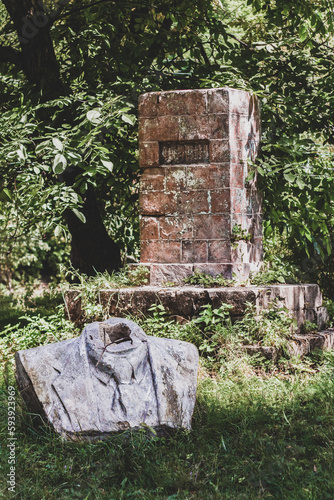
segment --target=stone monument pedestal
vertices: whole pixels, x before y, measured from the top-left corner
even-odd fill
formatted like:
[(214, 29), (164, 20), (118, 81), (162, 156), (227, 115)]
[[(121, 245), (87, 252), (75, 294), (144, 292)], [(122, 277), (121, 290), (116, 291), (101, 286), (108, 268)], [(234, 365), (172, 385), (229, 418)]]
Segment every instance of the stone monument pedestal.
[(239, 280), (246, 279), (251, 271), (259, 270), (262, 260), (261, 196), (256, 188), (256, 180), (245, 183), (249, 170), (248, 162), (256, 158), (260, 137), (260, 119), (258, 99), (247, 92), (226, 88), (206, 90), (186, 90), (167, 92), (155, 92), (142, 95), (139, 102), (139, 135), (140, 165), (142, 169), (140, 201), (141, 264), (147, 265), (150, 270), (150, 284), (155, 285), (169, 281), (177, 283), (196, 272), (202, 272), (214, 275), (221, 274), (230, 279), (234, 273)]

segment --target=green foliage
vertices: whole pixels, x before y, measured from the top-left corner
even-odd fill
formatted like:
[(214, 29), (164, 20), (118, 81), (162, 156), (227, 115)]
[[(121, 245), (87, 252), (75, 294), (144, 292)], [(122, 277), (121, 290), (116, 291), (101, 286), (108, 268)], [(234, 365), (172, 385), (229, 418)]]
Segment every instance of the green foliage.
[(218, 308), (214, 309), (210, 304), (203, 306), (198, 317), (185, 321), (180, 324), (168, 314), (163, 306), (159, 304), (151, 307), (150, 311), (152, 314), (144, 319), (140, 318), (135, 318), (149, 335), (173, 338), (190, 342), (196, 345), (203, 357), (202, 362), (211, 371), (223, 373), (229, 365), (237, 360), (249, 368), (249, 363), (254, 366), (265, 367), (264, 359), (260, 356), (256, 359), (248, 360), (243, 346), (250, 345), (272, 346), (280, 350), (286, 347), (287, 341), (295, 327), (295, 321), (288, 316), (288, 311), (273, 304), (269, 310), (256, 314), (253, 304), (248, 304), (243, 318), (232, 323), (230, 313), (233, 306), (224, 303)]
[(221, 274), (216, 276), (212, 276), (208, 274), (195, 271), (195, 273), (188, 277), (184, 278), (183, 283), (188, 284), (202, 286), (207, 288), (210, 287), (226, 287), (236, 285), (234, 280), (227, 279)]
[(232, 242), (242, 241), (246, 241), (247, 242), (251, 240), (251, 234), (246, 230), (242, 229), (241, 225), (239, 224), (235, 224), (232, 229), (232, 233), (231, 238)]
[[(150, 499), (181, 498), (212, 499), (245, 497), (256, 500), (261, 487), (261, 496), (299, 498), (330, 498), (334, 487), (333, 478), (333, 388), (334, 359), (333, 352), (312, 354), (309, 363), (290, 365), (281, 363), (279, 371), (276, 366), (264, 374), (234, 348), (221, 373), (210, 377), (201, 364), (196, 403), (191, 431), (177, 431), (168, 437), (148, 436), (145, 431), (129, 432), (113, 436), (105, 441), (82, 445), (77, 443), (65, 442), (46, 425), (37, 425), (35, 417), (27, 412), (17, 390), (15, 412), (20, 471), (16, 478), (16, 494), (21, 498), (80, 498), (84, 497), (109, 498), (144, 497)], [(1, 342), (1, 362), (13, 359), (14, 349), (31, 347), (79, 334), (66, 320), (59, 311), (47, 319), (37, 312), (34, 318), (23, 328), (7, 328)], [(176, 335), (176, 331), (191, 332), (197, 331), (198, 335), (211, 334), (230, 327), (229, 307), (225, 305), (216, 309), (206, 306), (195, 320), (185, 325), (178, 325), (158, 305), (150, 319), (155, 334), (162, 332), (167, 335), (172, 323)], [(0, 378), (0, 442), (7, 442), (7, 385), (16, 386), (11, 363), (7, 363)], [(0, 457), (1, 468), (6, 474), (8, 469), (6, 450)], [(255, 321), (248, 319), (244, 324), (246, 336), (248, 327), (255, 330)], [(207, 359), (209, 353), (201, 350), (201, 359)], [(6, 488), (2, 486), (1, 494), (6, 499)], [(226, 336), (224, 346), (233, 340)], [(275, 310), (271, 315), (282, 314)]]
[(94, 276), (88, 276), (78, 273), (75, 269), (63, 270), (64, 274), (71, 281), (71, 285), (69, 282), (62, 284), (62, 291), (65, 304), (65, 290), (75, 290), (77, 293), (75, 300), (80, 300), (82, 315), (80, 319), (80, 324), (95, 321), (103, 320), (109, 318), (109, 308), (110, 304), (107, 302), (102, 302), (100, 292), (106, 290), (145, 285), (148, 283), (149, 271), (147, 267), (139, 265), (131, 267), (124, 267), (120, 272), (109, 274), (108, 272), (98, 273)]
[[(20, 472), (16, 476), (16, 495), (22, 499), (39, 498), (122, 498), (126, 497), (156, 499), (176, 498), (213, 499), (246, 497), (254, 500), (260, 497), (301, 498), (330, 498), (334, 487), (332, 470), (334, 437), (333, 430), (334, 359), (333, 352), (314, 352), (307, 361), (300, 362), (284, 360), (269, 370), (263, 362), (254, 364), (232, 344), (235, 335), (229, 319), (229, 305), (216, 309), (207, 305), (193, 321), (180, 325), (167, 315), (161, 306), (156, 306), (143, 323), (147, 332), (183, 339), (195, 338), (204, 345), (204, 335), (211, 336), (220, 330), (225, 350), (229, 345), (230, 355), (225, 361), (222, 372), (210, 377), (205, 369), (206, 361), (211, 353), (202, 349), (196, 402), (191, 431), (177, 431), (168, 437), (148, 436), (145, 431), (135, 432), (128, 431), (104, 441), (82, 445), (77, 443), (65, 442), (46, 425), (37, 425), (35, 416), (27, 411), (17, 390), (15, 410), (18, 461)], [(0, 358), (3, 369), (0, 376), (0, 440), (7, 443), (7, 385), (16, 386), (11, 362), (15, 350), (32, 347), (80, 334), (64, 317), (64, 309), (59, 309), (48, 318), (38, 308), (26, 325), (3, 329), (0, 344)], [(278, 315), (283, 317), (283, 312), (276, 310), (268, 311), (268, 318), (253, 318), (251, 310), (243, 325), (243, 335), (236, 333), (240, 341), (258, 338), (260, 329), (276, 328)], [(8, 456), (6, 449), (0, 456), (1, 470), (8, 474)], [(8, 497), (5, 483), (0, 490), (0, 496)], [(45, 307), (48, 303), (45, 297), (40, 300)], [(21, 313), (27, 314), (25, 305)], [(55, 306), (49, 303), (51, 311)], [(257, 329), (258, 320), (262, 326)]]
[[(12, 359), (14, 353), (19, 350), (29, 349), (37, 346), (61, 341), (75, 336), (78, 332), (72, 323), (64, 319), (63, 310), (63, 306), (59, 306), (62, 307), (55, 314), (51, 315), (46, 318), (40, 315), (32, 316), (21, 316), (22, 323), (6, 327), (1, 331), (0, 345), (2, 361), (6, 361)], [(26, 322), (25, 327), (21, 324)]]

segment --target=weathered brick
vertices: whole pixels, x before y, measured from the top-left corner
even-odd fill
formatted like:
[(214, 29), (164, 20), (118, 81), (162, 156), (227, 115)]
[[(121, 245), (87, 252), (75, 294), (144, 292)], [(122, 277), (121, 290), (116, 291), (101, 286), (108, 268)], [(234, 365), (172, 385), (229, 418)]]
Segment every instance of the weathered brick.
[(181, 261), (185, 263), (202, 262), (207, 262), (208, 258), (208, 245), (206, 241), (198, 241), (190, 240), (188, 241), (182, 241), (182, 252)]
[(240, 214), (246, 213), (247, 202), (246, 197), (246, 189), (238, 188), (231, 188), (230, 193), (231, 191), (230, 197), (231, 195), (231, 211), (234, 213), (242, 213)]
[(139, 145), (139, 163), (141, 168), (152, 167), (159, 167), (159, 144), (157, 141), (151, 142), (145, 142), (141, 141)]
[(150, 284), (154, 286), (155, 285), (160, 285), (164, 283), (170, 282), (177, 283), (182, 283), (183, 279), (193, 274), (193, 268), (192, 264), (151, 264), (151, 277)]
[(253, 119), (248, 119), (248, 117), (244, 115), (236, 114), (230, 114), (229, 137), (231, 141), (237, 141), (239, 140), (244, 141), (244, 146), (249, 153), (248, 154), (249, 156), (251, 151), (255, 151), (256, 147), (259, 142), (260, 138), (260, 131)]
[(158, 120), (155, 116), (154, 118), (140, 118), (139, 121), (139, 141), (140, 143), (145, 142), (157, 141), (158, 140), (156, 131), (157, 131), (158, 124)]
[(140, 222), (140, 239), (143, 240), (147, 240), (158, 239), (159, 237), (159, 222), (157, 218), (153, 217), (141, 217)]
[(147, 93), (140, 96), (138, 102), (139, 116), (144, 117), (156, 116), (157, 114), (157, 109), (158, 93)]
[(262, 193), (256, 189), (254, 188), (247, 188), (246, 191), (247, 207), (246, 212), (249, 213), (256, 214), (261, 213), (262, 209)]
[(181, 93), (176, 91), (170, 92), (160, 92), (158, 99), (158, 108), (159, 116), (172, 115), (179, 115), (182, 108), (182, 97)]
[(229, 162), (230, 160), (229, 141), (227, 140), (210, 140), (209, 148), (210, 154), (210, 162), (213, 163), (222, 163)]
[(230, 166), (230, 187), (233, 188), (244, 188), (245, 186), (245, 181), (247, 173), (247, 165), (244, 163), (231, 163)]
[(190, 90), (182, 93), (183, 95), (183, 99), (182, 106), (180, 114), (199, 115), (206, 114), (206, 108), (207, 90)]
[(213, 241), (209, 241), (208, 246), (208, 261), (215, 263), (231, 263), (231, 244), (230, 240), (215, 240)]
[[(194, 270), (195, 272), (208, 274), (212, 276), (216, 276), (222, 274), (225, 278), (230, 279), (232, 278), (232, 264), (210, 263), (196, 263), (194, 266)], [(223, 302), (227, 302), (227, 297), (222, 297), (221, 294), (216, 294), (219, 295), (215, 301), (215, 297), (212, 297), (212, 302), (214, 307), (218, 307)], [(232, 290), (226, 289), (227, 293), (230, 294)]]
[(198, 189), (206, 189), (210, 190), (215, 189), (220, 189), (228, 187), (229, 183), (229, 163), (224, 165), (215, 165), (191, 166), (187, 167), (187, 188), (191, 190)]
[(165, 187), (165, 181), (164, 170), (160, 168), (148, 168), (143, 171), (140, 180), (140, 188), (142, 193), (146, 193), (152, 191), (163, 191)]
[(236, 89), (229, 89), (229, 113), (233, 113), (246, 115), (248, 117), (253, 113), (256, 100), (256, 97), (245, 91)]
[(187, 175), (187, 167), (164, 167), (165, 176), (166, 180), (166, 191), (182, 190), (186, 188), (187, 180), (186, 181)]
[(228, 239), (230, 236), (230, 217), (227, 215), (194, 215), (194, 238), (199, 240), (210, 239)]
[(193, 237), (193, 225), (192, 218), (185, 216), (179, 216), (177, 217), (159, 217), (160, 237), (161, 240), (167, 239), (174, 240), (189, 239)]
[(153, 192), (141, 193), (140, 198), (140, 213), (143, 215), (163, 215), (174, 214), (178, 213), (178, 206), (177, 202), (178, 194), (176, 193), (166, 193), (155, 191), (157, 192)]
[(208, 191), (201, 191), (197, 190), (195, 191), (185, 191), (181, 192), (178, 201), (178, 206), (179, 206), (178, 210), (180, 214), (186, 213), (189, 214), (199, 214), (203, 213), (208, 214), (209, 212), (209, 198)]
[(255, 141), (250, 141), (246, 138), (242, 139), (234, 139), (230, 141), (230, 158), (232, 163), (243, 163), (249, 161), (247, 160), (255, 161), (256, 157), (258, 153), (259, 144)]
[(208, 191), (210, 213), (214, 214), (219, 214), (230, 213), (231, 204), (230, 201), (230, 189), (226, 188), (225, 189), (215, 190)]
[(229, 115), (223, 114), (218, 115), (214, 114), (215, 115), (209, 115), (208, 119), (209, 123), (210, 137), (212, 139), (225, 139), (225, 140), (229, 138)]
[(162, 92), (159, 97), (158, 101), (159, 111), (159, 115), (198, 115), (205, 114), (206, 110), (206, 91), (199, 90), (197, 91), (188, 91)]
[(249, 263), (253, 261), (252, 257), (253, 253), (253, 244), (249, 242), (243, 241), (238, 241), (233, 244), (231, 250), (231, 258), (232, 262), (239, 263)]
[(189, 141), (196, 140), (201, 140), (210, 139), (210, 129), (208, 121), (208, 117), (205, 115), (199, 116), (189, 115), (179, 116), (179, 121), (178, 125), (179, 129), (179, 140)]
[(208, 113), (229, 113), (229, 89), (211, 89), (207, 91), (207, 109)]
[(181, 140), (179, 128), (179, 117), (175, 116), (159, 116), (157, 120), (157, 126), (152, 136), (151, 140), (166, 141), (176, 141)]
[(140, 257), (140, 261), (144, 263), (179, 263), (181, 259), (181, 242), (170, 241), (148, 240), (142, 240), (141, 243)]

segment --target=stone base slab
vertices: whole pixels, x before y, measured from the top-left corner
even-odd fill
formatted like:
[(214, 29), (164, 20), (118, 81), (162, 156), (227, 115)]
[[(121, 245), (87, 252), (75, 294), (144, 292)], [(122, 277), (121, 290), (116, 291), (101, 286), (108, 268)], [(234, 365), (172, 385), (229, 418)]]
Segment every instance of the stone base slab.
[[(290, 356), (294, 356), (302, 358), (311, 352), (316, 349), (326, 350), (330, 350), (334, 348), (334, 329), (328, 329), (317, 333), (301, 334), (295, 334), (288, 342), (287, 346)], [(280, 354), (280, 350), (273, 346), (248, 345), (241, 348), (249, 355), (254, 355), (259, 354), (265, 358), (270, 359), (274, 362), (277, 361)]]
[[(244, 314), (246, 307), (246, 303), (253, 303), (257, 312), (269, 307), (271, 303), (275, 303), (280, 307), (285, 307), (295, 319), (298, 330), (306, 320), (316, 323), (319, 328), (323, 328), (328, 318), (327, 311), (322, 305), (322, 297), (319, 287), (313, 284), (304, 284), (302, 285), (275, 285), (260, 287), (255, 286), (237, 287), (205, 288), (193, 286), (174, 287), (150, 286), (104, 290), (99, 291), (99, 299), (102, 305), (109, 311), (109, 315), (123, 317), (130, 315), (150, 315), (149, 310), (153, 304), (162, 304), (169, 314), (189, 319), (200, 312), (202, 305), (210, 304), (215, 308), (220, 307), (222, 303), (232, 304), (231, 316), (236, 319)], [(66, 293), (66, 307), (71, 319), (75, 321), (80, 320), (82, 315), (81, 308), (81, 299), (78, 291), (71, 290)]]
[(191, 276), (196, 273), (204, 273), (213, 276), (222, 275), (227, 279), (235, 279), (239, 283), (248, 279), (251, 272), (258, 272), (261, 266), (261, 263), (245, 263), (241, 264), (231, 263), (205, 263), (183, 264), (156, 264), (143, 262), (139, 264), (130, 264), (130, 267), (141, 266), (145, 266), (149, 271), (149, 283), (153, 286), (162, 286), (167, 283), (182, 284), (184, 279)]

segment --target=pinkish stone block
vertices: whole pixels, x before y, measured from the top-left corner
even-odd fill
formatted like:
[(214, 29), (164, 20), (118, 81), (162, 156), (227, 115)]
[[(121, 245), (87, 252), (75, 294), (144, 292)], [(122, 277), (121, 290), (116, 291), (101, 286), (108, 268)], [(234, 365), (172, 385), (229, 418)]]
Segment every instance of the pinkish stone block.
[(181, 191), (185, 189), (187, 184), (187, 167), (164, 167), (163, 170), (165, 172), (166, 184), (166, 190), (170, 192), (173, 191)]
[(231, 163), (230, 168), (230, 187), (233, 188), (245, 188), (245, 182), (247, 171), (247, 165), (240, 163)]
[(210, 162), (213, 163), (225, 163), (230, 161), (230, 152), (229, 141), (227, 140), (210, 140), (209, 148), (210, 154)]
[(209, 208), (210, 198), (210, 193), (207, 191), (201, 191), (198, 190), (194, 191), (185, 191), (181, 192), (178, 200), (179, 206), (178, 210), (180, 214), (203, 214), (201, 213), (209, 214), (210, 212)]
[(207, 109), (208, 113), (212, 114), (225, 113), (229, 112), (229, 89), (211, 89), (207, 91)]
[(210, 213), (215, 214), (229, 214), (231, 209), (230, 194), (230, 189), (224, 189), (216, 190), (212, 190), (208, 192), (210, 211)]
[(209, 123), (210, 139), (225, 139), (225, 140), (229, 138), (229, 115), (225, 114), (219, 115), (215, 114), (209, 116), (208, 121)]
[(151, 264), (150, 269), (151, 267), (150, 273), (151, 275), (150, 284), (154, 286), (159, 285), (170, 282), (175, 283), (182, 283), (183, 279), (192, 275), (193, 273), (193, 264)]
[[(222, 275), (227, 279), (232, 279), (232, 272), (233, 268), (232, 264), (212, 263), (197, 263), (195, 264), (194, 265), (194, 272), (201, 273), (209, 274), (212, 276)], [(221, 304), (222, 300), (219, 300), (220, 304)]]
[(202, 189), (212, 190), (216, 189), (229, 188), (229, 164), (211, 165), (191, 166), (187, 167), (187, 187), (189, 190)]
[(158, 239), (159, 237), (159, 221), (157, 218), (153, 217), (141, 217), (140, 230), (140, 236), (141, 240), (147, 240)]
[(180, 132), (179, 123), (179, 118), (176, 116), (159, 116), (157, 120), (157, 125), (152, 136), (150, 140), (154, 139), (160, 141), (178, 141), (182, 139)]
[(208, 117), (205, 115), (199, 116), (189, 115), (179, 116), (179, 140), (189, 141), (202, 140), (206, 140), (210, 138), (210, 127), (208, 121)]
[(246, 212), (247, 207), (246, 190), (241, 188), (232, 188), (230, 189), (231, 197), (231, 212), (236, 213), (245, 214)]
[(141, 141), (139, 147), (139, 163), (141, 168), (152, 167), (159, 167), (160, 163), (159, 158), (159, 144), (157, 141), (149, 142), (145, 142)]
[(159, 115), (198, 115), (205, 114), (206, 110), (206, 91), (197, 90), (199, 91), (184, 91), (166, 92), (162, 92), (158, 97)]
[(208, 245), (207, 241), (198, 241), (191, 240), (187, 241), (182, 241), (182, 254), (181, 261), (185, 263), (204, 262), (208, 262)]
[(221, 239), (226, 239), (226, 240), (230, 238), (230, 219), (229, 215), (194, 215), (194, 238), (202, 240)]
[(155, 191), (157, 192), (148, 192), (140, 194), (140, 213), (143, 215), (153, 216), (168, 215), (174, 215), (178, 213), (178, 193), (166, 193)]
[(157, 141), (158, 139), (156, 131), (157, 131), (158, 127), (158, 119), (154, 117), (147, 117), (143, 118), (139, 118), (139, 143)]
[(165, 186), (165, 180), (164, 171), (159, 168), (146, 168), (143, 172), (140, 179), (140, 188), (142, 193), (145, 193), (153, 191), (163, 191)]
[(139, 111), (139, 115), (142, 117), (149, 117), (156, 116), (157, 114), (157, 108), (158, 94), (156, 93), (147, 93), (140, 96), (139, 97), (138, 105)]
[(154, 263), (181, 263), (181, 242), (170, 241), (148, 240), (142, 240), (141, 243), (140, 258), (141, 262)]
[(241, 90), (233, 89), (229, 89), (229, 113), (241, 114), (250, 117), (255, 111), (257, 106), (258, 101), (256, 97), (245, 91)]
[(160, 231), (159, 235), (161, 240), (169, 239), (172, 240), (191, 239), (193, 236), (193, 224), (192, 219), (186, 216), (179, 216), (177, 217), (159, 217), (159, 223)]
[(231, 263), (231, 244), (230, 239), (226, 240), (219, 240), (209, 241), (208, 246), (208, 262), (213, 263)]

